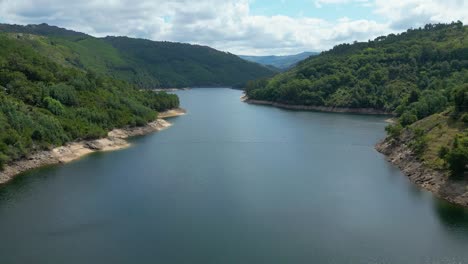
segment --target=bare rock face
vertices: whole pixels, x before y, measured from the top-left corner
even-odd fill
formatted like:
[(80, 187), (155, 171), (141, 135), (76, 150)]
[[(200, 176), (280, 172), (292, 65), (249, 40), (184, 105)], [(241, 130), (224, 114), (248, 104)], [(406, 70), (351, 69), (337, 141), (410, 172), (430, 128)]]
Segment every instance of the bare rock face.
[(431, 192), (437, 196), (450, 202), (456, 204), (466, 207), (468, 207), (468, 182), (465, 180), (454, 180), (450, 178), (447, 172), (434, 170), (430, 168), (417, 158), (405, 142), (406, 142), (407, 137), (403, 137), (403, 140), (398, 141), (394, 139), (388, 138), (376, 145), (376, 150), (387, 156), (387, 160), (399, 167), (410, 180), (417, 185)]

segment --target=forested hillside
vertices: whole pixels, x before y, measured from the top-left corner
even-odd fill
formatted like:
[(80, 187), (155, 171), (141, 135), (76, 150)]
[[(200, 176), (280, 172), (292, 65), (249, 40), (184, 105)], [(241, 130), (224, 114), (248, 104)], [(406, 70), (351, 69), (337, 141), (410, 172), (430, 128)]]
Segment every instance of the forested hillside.
[[(104, 40), (109, 43), (121, 53), (126, 61), (131, 61), (137, 71), (145, 71), (148, 76), (155, 76), (160, 86), (166, 87), (209, 86), (231, 86), (264, 76), (271, 76), (273, 72), (267, 68), (255, 63), (245, 61), (235, 55), (218, 51), (209, 47), (179, 43), (165, 42), (158, 42), (142, 39), (136, 39), (124, 37), (106, 37)], [(143, 80), (143, 85), (147, 86)]]
[[(397, 139), (405, 127), (413, 131), (411, 145), (415, 153), (428, 159), (437, 169), (448, 165), (456, 175), (465, 173), (468, 160), (468, 141), (466, 127), (468, 119), (468, 27), (459, 22), (458, 23), (427, 25), (423, 28), (407, 30), (403, 33), (379, 37), (372, 41), (359, 43), (338, 45), (331, 50), (305, 60), (289, 71), (271, 78), (248, 82), (246, 92), (250, 99), (263, 100), (287, 104), (358, 108), (372, 108), (396, 113), (399, 123), (388, 128), (389, 133)], [(442, 131), (450, 131), (441, 141), (436, 139), (430, 140), (434, 127), (428, 124), (436, 124)], [(433, 116), (424, 121), (415, 122), (437, 113), (438, 117)]]
[(81, 33), (45, 24), (24, 26), (0, 24), (0, 32), (36, 34), (46, 37), (45, 41), (56, 47), (50, 57), (60, 64), (68, 64), (81, 69), (90, 69), (99, 74), (106, 75), (135, 84), (143, 88), (157, 88), (199, 86), (233, 86), (254, 79), (271, 76), (274, 72), (261, 65), (243, 60), (235, 55), (223, 52), (204, 46), (167, 42), (159, 42), (141, 39), (135, 39), (124, 37), (115, 37), (97, 38)]
[(36, 150), (48, 149), (76, 139), (91, 139), (105, 136), (109, 130), (117, 127), (134, 126), (141, 126), (156, 118), (157, 112), (179, 106), (178, 96), (164, 93), (156, 93), (149, 91), (141, 91), (135, 86), (119, 80), (112, 79), (103, 75), (98, 75), (91, 71), (74, 68), (64, 56), (63, 47), (56, 45), (46, 38), (27, 34), (11, 34), (1, 33), (0, 38), (0, 168), (7, 162), (21, 158)]

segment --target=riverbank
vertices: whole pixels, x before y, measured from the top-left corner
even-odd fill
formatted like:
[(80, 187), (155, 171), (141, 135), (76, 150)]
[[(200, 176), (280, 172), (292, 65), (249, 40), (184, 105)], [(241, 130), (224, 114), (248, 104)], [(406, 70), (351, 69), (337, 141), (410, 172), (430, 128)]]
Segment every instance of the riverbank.
[(157, 92), (169, 92), (182, 91), (189, 90), (192, 88), (188, 87), (184, 87), (186, 88), (163, 88), (151, 89), (152, 91)]
[(181, 108), (174, 108), (176, 109), (171, 109), (160, 113), (158, 114), (158, 118), (161, 119), (173, 117), (184, 115), (186, 114), (186, 110)]
[(438, 197), (447, 201), (464, 207), (468, 207), (468, 182), (465, 180), (454, 180), (450, 178), (447, 172), (443, 171), (438, 171), (430, 168), (417, 158), (417, 157), (405, 143), (392, 139), (387, 138), (376, 145), (376, 150), (385, 155), (387, 160), (399, 168), (414, 184), (431, 192)]
[(251, 104), (263, 105), (267, 105), (281, 108), (286, 109), (295, 110), (318, 111), (323, 112), (346, 113), (366, 114), (371, 115), (393, 115), (393, 113), (371, 108), (357, 108), (335, 107), (319, 106), (297, 105), (293, 105), (274, 102), (269, 101), (257, 100), (250, 99), (245, 95), (241, 97), (241, 101)]
[(144, 135), (162, 130), (171, 126), (172, 124), (163, 119), (187, 114), (185, 110), (181, 108), (175, 108), (158, 114), (158, 119), (142, 127), (122, 128), (113, 130), (109, 132), (107, 137), (94, 140), (78, 141), (69, 143), (63, 146), (57, 147), (51, 150), (41, 151), (34, 153), (23, 159), (11, 163), (6, 166), (3, 171), (0, 171), (0, 184), (4, 184), (12, 179), (17, 175), (32, 169), (38, 168), (43, 166), (70, 162), (78, 159), (88, 154), (98, 151), (112, 151), (126, 148), (130, 146), (126, 138)]

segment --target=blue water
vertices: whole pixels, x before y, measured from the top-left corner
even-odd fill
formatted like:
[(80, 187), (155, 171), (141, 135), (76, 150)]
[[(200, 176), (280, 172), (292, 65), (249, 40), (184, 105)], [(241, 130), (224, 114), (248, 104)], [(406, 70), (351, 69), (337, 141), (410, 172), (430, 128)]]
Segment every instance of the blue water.
[(195, 89), (178, 92), (182, 106), (188, 110), (188, 115), (170, 119), (173, 125), (170, 129), (154, 134), (132, 139), (133, 147), (121, 151), (93, 154), (73, 163), (36, 170), (21, 176), (0, 189), (0, 263), (225, 263), (412, 263), (468, 263), (468, 212), (439, 200), (429, 193), (413, 186), (401, 172), (386, 161), (372, 146), (384, 136), (384, 117), (293, 111), (241, 103), (241, 91), (226, 89)]

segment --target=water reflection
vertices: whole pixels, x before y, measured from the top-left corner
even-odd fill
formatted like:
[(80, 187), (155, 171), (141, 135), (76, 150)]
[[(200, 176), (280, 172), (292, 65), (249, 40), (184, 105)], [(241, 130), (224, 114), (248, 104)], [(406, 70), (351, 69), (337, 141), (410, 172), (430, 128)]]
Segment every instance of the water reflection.
[(451, 204), (443, 200), (434, 197), (434, 210), (440, 221), (441, 225), (446, 230), (450, 233), (461, 239), (468, 242), (468, 208), (465, 208)]
[[(19, 194), (25, 192), (29, 190), (33, 187), (33, 182), (40, 182), (45, 180), (46, 178), (51, 177), (51, 172), (53, 172), (57, 165), (49, 165), (20, 174), (16, 176), (8, 182), (0, 185), (0, 201), (11, 201), (15, 197), (19, 197)], [(0, 206), (2, 205), (0, 202)]]

